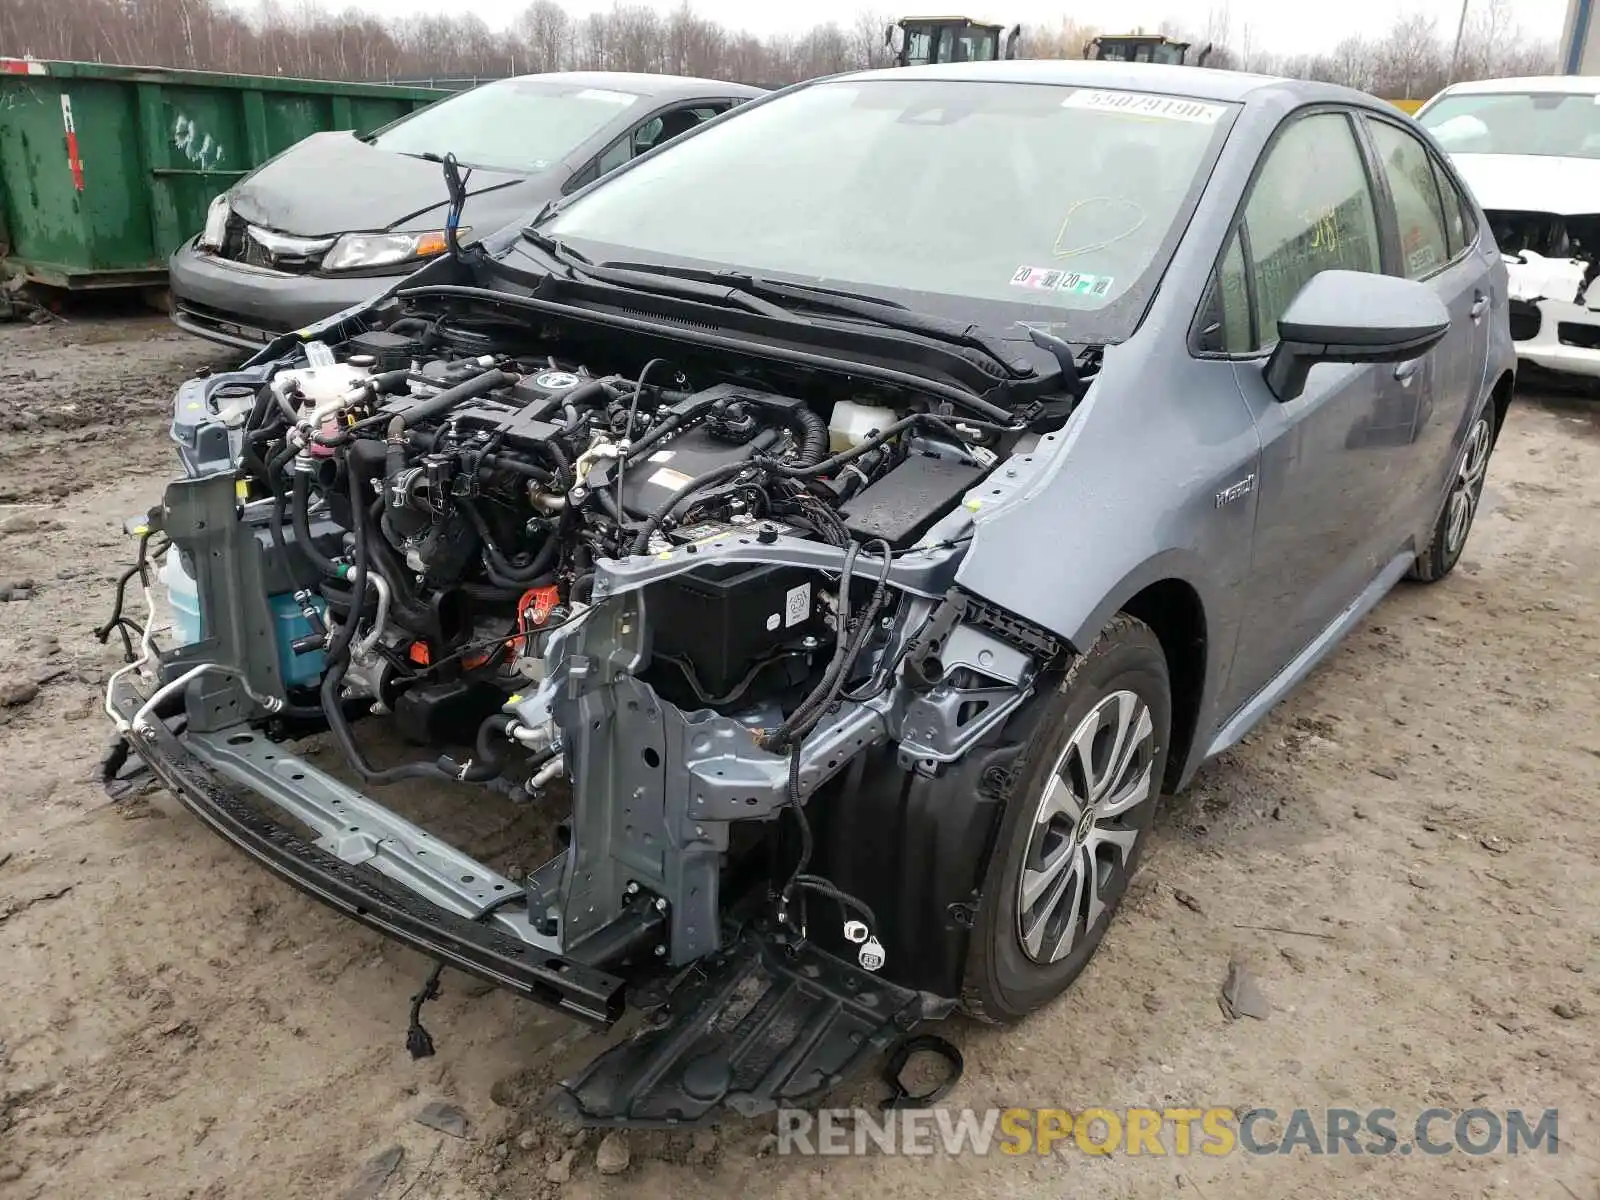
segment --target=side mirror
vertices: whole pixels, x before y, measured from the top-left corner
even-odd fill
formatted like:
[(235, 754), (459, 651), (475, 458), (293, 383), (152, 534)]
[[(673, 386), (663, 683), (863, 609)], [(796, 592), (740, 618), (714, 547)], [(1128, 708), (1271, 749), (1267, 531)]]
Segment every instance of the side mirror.
[(1333, 269), (1322, 271), (1305, 284), (1278, 322), (1279, 341), (1264, 368), (1265, 382), (1277, 401), (1287, 403), (1302, 394), (1311, 368), (1321, 362), (1366, 363), (1402, 362), (1422, 355), (1442, 339), (1451, 325), (1448, 310), (1428, 286), (1414, 281), (1373, 273)]

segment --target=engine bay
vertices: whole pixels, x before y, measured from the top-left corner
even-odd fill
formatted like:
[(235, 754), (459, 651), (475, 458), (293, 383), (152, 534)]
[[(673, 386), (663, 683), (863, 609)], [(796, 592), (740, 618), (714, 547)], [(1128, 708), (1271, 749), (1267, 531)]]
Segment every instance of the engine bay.
[(1600, 216), (1563, 216), (1545, 213), (1492, 210), (1486, 213), (1495, 239), (1512, 268), (1512, 299), (1526, 304), (1546, 300), (1587, 307), (1589, 287), (1600, 274)]
[[(802, 948), (848, 992), (870, 976), (893, 1011), (931, 1015), (960, 989), (944, 957), (913, 952), (927, 918), (971, 890), (990, 809), (963, 800), (944, 811), (973, 830), (955, 841), (962, 866), (933, 885), (951, 893), (900, 921), (859, 896), (863, 876), (839, 856), (840, 814), (889, 803), (917, 777), (968, 797), (985, 766), (973, 749), (992, 741), (1063, 649), (1054, 637), (960, 590), (956, 578), (979, 511), (1027, 489), (1068, 421), (1097, 360), (1039, 340), (1062, 366), (1020, 389), (952, 404), (953, 385), (833, 359), (823, 367), (615, 333), (520, 312), (472, 294), (394, 300), (301, 332), (238, 370), (192, 379), (177, 392), (172, 431), (184, 469), (142, 527), (140, 563), (123, 578), (152, 583), (143, 552), (157, 532), (170, 542), (161, 572), (173, 603), (175, 646), (156, 647), (153, 599), (135, 658), (109, 684), (106, 711), (130, 743), (157, 743), (212, 783), (165, 777), (212, 824), (302, 887), (445, 961), (602, 1025), (616, 1019), (624, 992), (696, 963), (763, 972), (775, 986), (809, 992), (792, 967)], [(409, 780), (475, 785), (519, 803), (553, 804), (559, 854), (515, 880), (451, 847), (361, 791)], [(288, 748), (297, 737), (326, 735), (358, 783), (352, 787)], [(884, 1007), (865, 1026), (840, 1025), (846, 1043), (884, 1046), (902, 1028)], [(364, 725), (387, 723), (404, 749), (373, 755)], [(376, 897), (365, 866), (404, 893)], [(603, 1095), (581, 1101), (586, 1113), (621, 1103)], [(679, 1094), (673, 1112), (704, 1106)]]
[[(301, 679), (300, 658), (322, 658), (321, 692), (381, 704), (416, 739), (476, 743), (478, 725), (512, 693), (539, 681), (548, 636), (591, 602), (597, 564), (735, 538), (770, 544), (780, 537), (873, 553), (888, 563), (958, 506), (1023, 431), (886, 404), (876, 397), (840, 398), (827, 405), (760, 386), (695, 379), (656, 357), (631, 376), (562, 357), (492, 350), (413, 320), (358, 334), (333, 351), (314, 342), (308, 362), (275, 371), (238, 425), (240, 494), (268, 505), (272, 546), (298, 550), (291, 598), (305, 628), (283, 663), (285, 679)], [(650, 589), (654, 636), (647, 680), (680, 705), (733, 713), (773, 705), (789, 711), (823, 672), (848, 600), (812, 569), (778, 564), (711, 564)], [(479, 754), (468, 778), (500, 765), (496, 756)], [(857, 656), (882, 635), (865, 631)]]

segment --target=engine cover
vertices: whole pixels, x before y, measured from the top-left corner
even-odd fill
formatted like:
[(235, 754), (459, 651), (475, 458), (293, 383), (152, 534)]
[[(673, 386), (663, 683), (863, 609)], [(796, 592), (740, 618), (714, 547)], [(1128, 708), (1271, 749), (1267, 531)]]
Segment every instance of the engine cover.
[(736, 446), (716, 439), (707, 431), (698, 428), (685, 433), (629, 468), (624, 479), (623, 506), (633, 516), (647, 516), (664, 504), (686, 483), (698, 476), (723, 465), (749, 459), (765, 442), (760, 435), (750, 442)]

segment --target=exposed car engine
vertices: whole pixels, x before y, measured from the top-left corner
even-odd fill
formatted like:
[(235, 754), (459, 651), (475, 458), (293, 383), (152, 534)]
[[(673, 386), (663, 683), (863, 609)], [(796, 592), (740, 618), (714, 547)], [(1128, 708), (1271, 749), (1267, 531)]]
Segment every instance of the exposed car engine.
[[(324, 362), (277, 371), (243, 424), (243, 482), (251, 496), (271, 497), (273, 543), (305, 550), (293, 596), (308, 631), (292, 643), (295, 656), (327, 659), (320, 684), (324, 700), (366, 698), (393, 712), (408, 735), (434, 745), (458, 740), (478, 748), (470, 763), (443, 759), (430, 767), (470, 781), (498, 776), (507, 750), (534, 747), (534, 780), (549, 780), (561, 769), (556, 752), (489, 720), (509, 694), (541, 678), (546, 638), (592, 599), (596, 562), (731, 539), (770, 543), (781, 535), (888, 555), (911, 546), (994, 464), (998, 426), (847, 400), (835, 401), (829, 419), (802, 398), (725, 381), (701, 387), (658, 358), (634, 377), (592, 371), (585, 363), (485, 352), (381, 330), (360, 334)], [(712, 569), (668, 580), (652, 589), (652, 685), (681, 706), (720, 710), (792, 709), (829, 666), (822, 645), (841, 636), (849, 602), (804, 567), (766, 564)], [(883, 634), (877, 626), (851, 632), (853, 661)], [(304, 674), (290, 660), (285, 679)]]
[[(604, 1056), (566, 1093), (576, 1115), (599, 1120), (657, 1107), (675, 1121), (725, 1104), (770, 1106), (792, 1076), (813, 1088), (955, 1002), (965, 933), (928, 923), (976, 888), (994, 808), (969, 802), (989, 769), (984, 757), (1063, 649), (1055, 637), (960, 590), (956, 577), (979, 510), (1025, 490), (1070, 417), (1099, 353), (1033, 333), (1045, 371), (977, 330), (835, 294), (813, 301), (856, 320), (830, 341), (891, 336), (948, 371), (744, 343), (716, 351), (668, 337), (620, 337), (602, 325), (538, 319), (541, 297), (446, 282), (304, 329), (238, 371), (192, 380), (177, 393), (173, 433), (186, 469), (142, 528), (171, 539), (163, 577), (198, 613), (176, 647), (157, 653), (143, 624), (140, 657), (109, 684), (106, 711), (126, 738), (160, 742), (169, 783), (231, 839), (313, 894), (447, 962), (600, 1025), (616, 1020), (633, 991), (703, 981), (716, 994), (751, 970), (798, 1005), (823, 983), (846, 1003), (811, 1050), (792, 1023), (771, 1052), (797, 1055), (749, 1099), (728, 1080), (693, 1085), (694, 1059), (675, 1041), (670, 1071), (624, 1087)], [(415, 780), (470, 784), (556, 807), (560, 854), (517, 879), (497, 873), (282, 746), (324, 731), (363, 787)], [(857, 854), (889, 829), (869, 814), (921, 778), (962, 801), (933, 805), (931, 819), (962, 827), (922, 894), (864, 896), (884, 883)], [(376, 718), (411, 748), (399, 755), (357, 731)], [(416, 1014), (432, 983), (414, 1001), (408, 1046), (432, 1052)], [(286, 851), (281, 815), (316, 837)], [(398, 886), (377, 895), (363, 863)], [(130, 685), (147, 667), (159, 685), (149, 694)], [(673, 1002), (693, 1024), (693, 989)]]

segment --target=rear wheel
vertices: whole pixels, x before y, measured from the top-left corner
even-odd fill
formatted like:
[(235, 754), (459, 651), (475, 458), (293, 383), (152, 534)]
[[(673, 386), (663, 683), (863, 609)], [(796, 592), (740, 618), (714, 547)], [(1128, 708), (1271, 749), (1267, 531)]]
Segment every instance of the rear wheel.
[(1082, 657), (1075, 661), (1053, 691), (1036, 697), (1019, 718), (1024, 747), (1015, 772), (973, 930), (962, 1002), (968, 1014), (995, 1021), (1013, 1021), (1057, 996), (1080, 974), (1100, 943), (1135, 870), (1150, 828), (1166, 762), (1170, 719), (1170, 691), (1164, 654), (1152, 630), (1133, 618), (1120, 614)]
[(1494, 413), (1492, 406), (1486, 405), (1470, 427), (1457, 463), (1448, 498), (1427, 546), (1417, 557), (1408, 577), (1421, 582), (1435, 582), (1450, 574), (1459, 560), (1478, 509), (1495, 440)]

